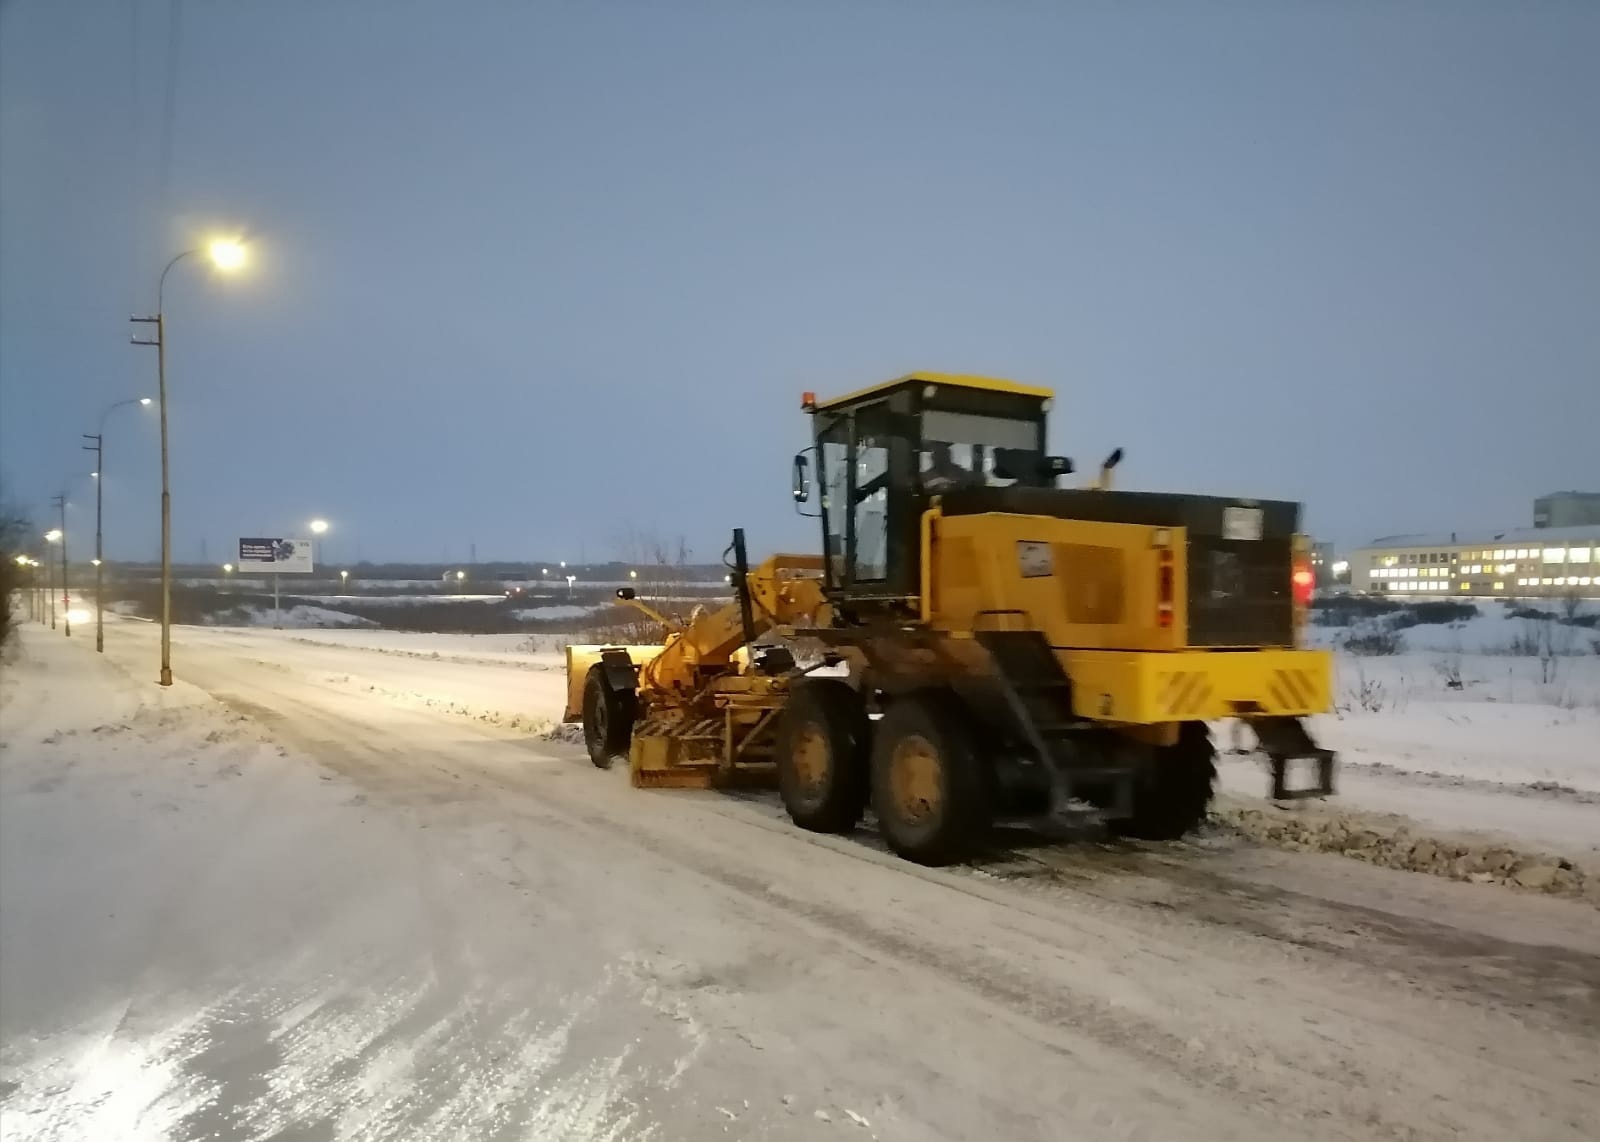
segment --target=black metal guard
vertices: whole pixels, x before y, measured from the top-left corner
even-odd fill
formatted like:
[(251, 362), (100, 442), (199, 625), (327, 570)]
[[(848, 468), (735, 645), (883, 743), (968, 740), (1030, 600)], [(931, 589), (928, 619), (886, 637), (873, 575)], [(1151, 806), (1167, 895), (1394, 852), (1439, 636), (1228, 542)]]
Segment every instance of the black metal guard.
[(734, 566), (733, 583), (739, 603), (744, 641), (747, 646), (754, 643), (756, 636), (751, 597), (747, 580), (749, 571), (745, 535), (743, 528), (735, 528), (733, 532), (733, 540)]

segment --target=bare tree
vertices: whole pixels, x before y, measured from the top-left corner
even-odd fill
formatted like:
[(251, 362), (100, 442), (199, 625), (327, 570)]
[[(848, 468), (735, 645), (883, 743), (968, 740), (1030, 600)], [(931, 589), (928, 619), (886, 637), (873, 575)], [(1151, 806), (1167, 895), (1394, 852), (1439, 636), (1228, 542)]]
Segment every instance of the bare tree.
[(1577, 618), (1583, 602), (1583, 597), (1577, 587), (1570, 587), (1561, 598), (1561, 613), (1565, 622), (1572, 624)]
[[(682, 620), (686, 615), (678, 613), (692, 602), (684, 598), (692, 552), (683, 536), (667, 539), (657, 533), (628, 525), (615, 543), (621, 560), (628, 565), (630, 583), (639, 597), (670, 618)], [(660, 624), (637, 612), (630, 611), (621, 620), (600, 630), (606, 641), (638, 643), (660, 642), (665, 633)]]
[(25, 554), (25, 544), (33, 529), (26, 514), (19, 509), (0, 503), (0, 646), (4, 646), (14, 631), (13, 610), (16, 600), (15, 594), (29, 578), (32, 570), (23, 568), (17, 561), (18, 556)]

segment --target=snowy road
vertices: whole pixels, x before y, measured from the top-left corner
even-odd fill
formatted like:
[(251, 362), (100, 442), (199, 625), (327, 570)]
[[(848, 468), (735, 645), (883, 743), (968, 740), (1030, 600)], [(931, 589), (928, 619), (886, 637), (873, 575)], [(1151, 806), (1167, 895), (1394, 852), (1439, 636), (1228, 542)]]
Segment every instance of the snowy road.
[(771, 798), (643, 792), (522, 728), (453, 714), (447, 705), (538, 715), (560, 693), (560, 674), (491, 659), (447, 663), (242, 631), (178, 630), (178, 688), (152, 688), (155, 629), (127, 622), (108, 632), (108, 660), (33, 627), (5, 675), (0, 790), (0, 1138), (11, 1139), (1186, 1139), (1580, 1139), (1600, 1134), (1600, 912), (1579, 903), (1385, 870), (1330, 856), (1269, 851), (1226, 837), (1177, 846), (1018, 848), (983, 867), (926, 871), (885, 856), (869, 835), (825, 839), (793, 830)]

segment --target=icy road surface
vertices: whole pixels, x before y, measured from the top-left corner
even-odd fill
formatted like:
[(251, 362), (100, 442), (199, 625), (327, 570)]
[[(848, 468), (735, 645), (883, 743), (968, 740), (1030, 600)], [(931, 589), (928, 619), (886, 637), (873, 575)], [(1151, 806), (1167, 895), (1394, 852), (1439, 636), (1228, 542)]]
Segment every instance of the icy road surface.
[(521, 727), (464, 717), (449, 706), (537, 714), (560, 697), (560, 674), (503, 656), (447, 662), (253, 632), (179, 629), (173, 690), (154, 688), (155, 629), (118, 622), (100, 659), (90, 641), (30, 628), (0, 687), (0, 1134), (14, 1140), (781, 1139), (1591, 1139), (1600, 1135), (1600, 912), (1586, 905), (1213, 838), (1174, 846), (1015, 848), (978, 867), (925, 871), (882, 854), (870, 834), (826, 839), (793, 830), (771, 798), (641, 791)]

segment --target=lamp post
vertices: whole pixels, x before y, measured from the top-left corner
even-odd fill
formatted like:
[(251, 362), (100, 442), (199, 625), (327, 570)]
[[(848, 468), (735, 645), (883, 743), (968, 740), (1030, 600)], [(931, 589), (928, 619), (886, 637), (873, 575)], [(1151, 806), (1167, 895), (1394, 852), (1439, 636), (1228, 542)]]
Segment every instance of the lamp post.
[[(133, 317), (132, 323), (155, 326), (155, 340), (134, 339), (134, 344), (157, 347), (161, 456), (161, 589), (160, 686), (170, 686), (173, 680), (171, 666), (171, 507), (169, 469), (168, 415), (165, 364), (164, 286), (169, 273), (178, 262), (200, 251), (191, 249), (179, 253), (168, 262), (158, 279), (158, 307), (154, 317)], [(218, 271), (229, 272), (239, 269), (245, 261), (244, 247), (236, 240), (219, 239), (210, 243), (205, 251)]]
[[(52, 630), (56, 629), (56, 599), (54, 577), (54, 565), (46, 550), (47, 589), (49, 597), (50, 624)], [(44, 537), (47, 543), (54, 543), (61, 542), (64, 549), (64, 532), (60, 529), (53, 529), (45, 533)], [(64, 497), (57, 498), (64, 501)], [(63, 567), (65, 566), (63, 556)]]
[(27, 555), (17, 556), (18, 563), (29, 569), (30, 578), (29, 585), (30, 618), (42, 625), (44, 621), (45, 608), (44, 589), (38, 574), (39, 561)]
[(84, 449), (96, 452), (96, 469), (93, 474), (96, 481), (96, 513), (95, 556), (93, 563), (95, 567), (96, 613), (96, 651), (103, 653), (104, 649), (103, 605), (104, 585), (103, 527), (104, 441), (106, 420), (111, 412), (119, 408), (136, 404), (147, 408), (152, 402), (151, 397), (141, 397), (116, 402), (106, 408), (100, 417), (99, 432), (95, 434), (82, 434), (85, 440), (94, 443), (83, 445)]
[(31, 571), (31, 558), (25, 554), (18, 554), (13, 561), (20, 567), (29, 571), (28, 599), (29, 609), (29, 618), (35, 618), (37, 611), (35, 582), (36, 578)]
[(65, 511), (67, 496), (64, 492), (54, 498), (59, 512), (60, 527), (53, 532), (59, 542), (61, 551), (61, 567), (64, 633), (67, 638), (71, 636), (71, 621), (69, 567), (67, 545)]

